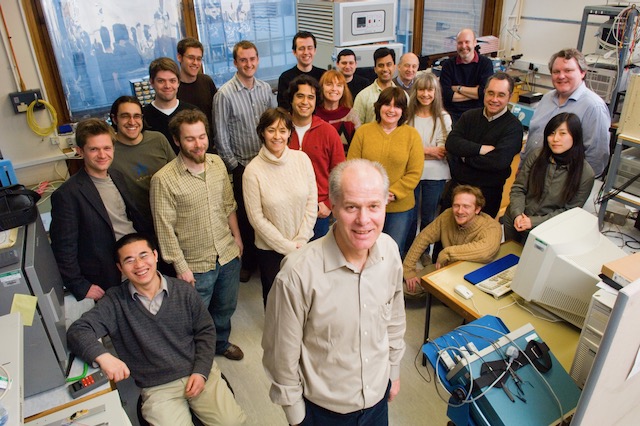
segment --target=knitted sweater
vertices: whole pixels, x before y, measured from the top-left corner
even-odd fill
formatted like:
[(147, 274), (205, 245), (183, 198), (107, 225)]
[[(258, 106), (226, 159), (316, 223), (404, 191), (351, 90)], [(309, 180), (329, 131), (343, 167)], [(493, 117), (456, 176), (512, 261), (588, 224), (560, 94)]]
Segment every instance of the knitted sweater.
[(395, 200), (387, 204), (386, 211), (390, 213), (409, 211), (415, 204), (414, 189), (419, 183), (423, 168), (424, 156), (421, 137), (416, 129), (405, 124), (394, 129), (391, 133), (387, 134), (377, 122), (372, 122), (363, 125), (356, 131), (346, 159), (364, 158), (381, 163), (386, 170), (390, 181), (389, 191), (395, 195)]
[[(483, 114), (483, 107), (465, 112), (455, 124), (447, 139), (445, 146), (448, 154), (451, 175), (458, 183), (484, 187), (502, 187), (511, 173), (511, 164), (514, 157), (521, 150), (523, 131), (522, 126), (518, 119), (508, 111), (496, 119), (489, 122)], [(495, 146), (494, 150), (484, 155), (480, 155), (480, 149), (482, 145), (490, 145)]]
[(321, 118), (333, 126), (339, 134), (344, 145), (345, 153), (348, 152), (348, 148), (355, 133), (356, 128), (360, 126), (360, 123), (358, 115), (355, 110), (340, 105), (336, 110), (328, 110), (321, 106), (318, 106), (315, 111), (315, 115)]
[(317, 192), (314, 172), (311, 162), (305, 153), (292, 150), (286, 147), (280, 158), (276, 157), (263, 146), (256, 157), (247, 166), (243, 175), (243, 195), (248, 218), (255, 231), (255, 246), (264, 250), (273, 250), (281, 254), (286, 255), (295, 250), (297, 243), (305, 244), (312, 237), (317, 215)]
[(464, 228), (459, 227), (455, 221), (453, 211), (450, 207), (442, 213), (424, 229), (420, 233), (414, 241), (403, 262), (404, 278), (408, 279), (417, 276), (416, 264), (421, 255), (430, 244), (440, 241), (444, 248), (438, 256), (437, 263), (443, 266), (456, 261), (465, 260), (485, 263), (490, 261), (498, 252), (502, 236), (501, 226), (496, 220), (482, 212), (469, 224)]
[(165, 277), (167, 281), (168, 291), (159, 310), (156, 315), (151, 314), (138, 300), (134, 300), (128, 288), (128, 280), (116, 287), (110, 288), (94, 307), (71, 325), (67, 333), (68, 344), (71, 351), (87, 362), (94, 362), (97, 357), (108, 352), (98, 339), (109, 334), (120, 359), (128, 366), (137, 385), (142, 388), (160, 385), (196, 373), (208, 377), (214, 358), (216, 337), (215, 328), (211, 317), (196, 290), (188, 284), (175, 278)]

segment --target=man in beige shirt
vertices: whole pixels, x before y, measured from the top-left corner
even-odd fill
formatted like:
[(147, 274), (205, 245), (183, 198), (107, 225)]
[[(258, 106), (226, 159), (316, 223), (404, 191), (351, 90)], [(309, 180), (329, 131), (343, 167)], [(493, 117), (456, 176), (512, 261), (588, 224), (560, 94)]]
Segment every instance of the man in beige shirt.
[(244, 355), (239, 347), (230, 343), (231, 321), (237, 302), (242, 244), (236, 214), (236, 204), (226, 168), (220, 157), (207, 153), (208, 143), (208, 126), (206, 117), (200, 110), (186, 110), (178, 113), (169, 124), (169, 129), (179, 150), (178, 156), (155, 174), (152, 179), (150, 198), (155, 227), (164, 260), (173, 265), (179, 278), (195, 286), (212, 316), (217, 334), (216, 353), (233, 360), (241, 360)]
[(264, 350), (263, 364), (271, 383), (270, 395), (273, 402), (283, 406), (288, 422), (293, 425), (359, 424), (388, 425), (388, 401), (392, 400), (400, 390), (399, 369), (405, 346), (403, 338), (406, 326), (402, 288), (402, 267), (397, 246), (389, 236), (382, 233), (389, 182), (386, 172), (380, 164), (361, 159), (341, 163), (333, 169), (329, 181), (332, 212), (336, 220), (329, 233), (287, 256), (268, 296), (262, 345)]

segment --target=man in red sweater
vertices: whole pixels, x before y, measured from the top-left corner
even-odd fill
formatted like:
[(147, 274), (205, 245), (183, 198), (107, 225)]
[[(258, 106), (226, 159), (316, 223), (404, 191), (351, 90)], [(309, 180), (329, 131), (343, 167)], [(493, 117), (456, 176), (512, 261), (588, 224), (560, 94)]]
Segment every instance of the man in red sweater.
[(344, 149), (339, 135), (333, 126), (321, 119), (313, 115), (320, 90), (319, 83), (313, 77), (302, 75), (295, 78), (290, 84), (288, 89), (292, 120), (296, 131), (292, 133), (289, 147), (293, 149), (302, 150), (310, 157), (315, 173), (318, 192), (318, 216), (314, 230), (313, 240), (325, 235), (329, 230), (331, 210), (331, 205), (328, 194), (328, 180), (330, 172), (338, 164), (345, 161)]

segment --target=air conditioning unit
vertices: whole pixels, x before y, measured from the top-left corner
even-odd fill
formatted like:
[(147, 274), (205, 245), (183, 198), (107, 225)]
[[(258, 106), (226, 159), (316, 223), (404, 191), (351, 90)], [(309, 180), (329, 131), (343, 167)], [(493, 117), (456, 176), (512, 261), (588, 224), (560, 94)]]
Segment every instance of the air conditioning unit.
[[(366, 45), (380, 47), (373, 43), (381, 43), (394, 42), (396, 38), (396, 28), (397, 0), (389, 0), (337, 1), (317, 0), (298, 0), (296, 14), (298, 31), (309, 31), (316, 37), (317, 43), (316, 56), (313, 64), (324, 69), (332, 66), (335, 62), (336, 53), (345, 48), (349, 48), (355, 51), (355, 46)], [(372, 57), (368, 59), (368, 50), (362, 57), (369, 62), (373, 61)], [(358, 61), (358, 67), (372, 66)], [(400, 60), (398, 55), (395, 60)]]

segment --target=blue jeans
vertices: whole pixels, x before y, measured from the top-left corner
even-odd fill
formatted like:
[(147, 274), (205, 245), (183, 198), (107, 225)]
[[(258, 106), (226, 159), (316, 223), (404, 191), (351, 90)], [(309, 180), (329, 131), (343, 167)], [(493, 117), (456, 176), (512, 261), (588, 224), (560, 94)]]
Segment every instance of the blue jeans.
[(236, 308), (239, 288), (240, 258), (236, 258), (222, 266), (216, 261), (216, 269), (203, 273), (194, 273), (194, 277), (196, 281), (195, 287), (212, 317), (216, 328), (216, 354), (222, 354), (229, 346), (229, 338), (231, 330), (231, 318)]
[(305, 417), (299, 426), (324, 426), (328, 425), (339, 426), (388, 426), (388, 399), (391, 383), (389, 382), (386, 392), (383, 398), (372, 407), (350, 413), (342, 414), (331, 411), (317, 405), (311, 402), (305, 398)]
[(410, 225), (415, 215), (414, 209), (411, 209), (404, 212), (386, 213), (386, 217), (383, 231), (392, 237), (397, 244), (399, 248), (401, 258), (403, 258), (406, 253), (405, 248), (405, 244)]
[(421, 180), (414, 192), (416, 203), (414, 208), (415, 214), (407, 235), (407, 239), (405, 245), (405, 252), (408, 252), (415, 238), (418, 225), (417, 217), (420, 216), (420, 230), (423, 229), (435, 219), (442, 193), (446, 184), (446, 180)]
[(317, 218), (317, 220), (313, 230), (314, 234), (310, 241), (315, 240), (327, 234), (329, 230), (330, 226), (330, 221), (331, 215), (327, 216), (329, 217), (323, 218)]

